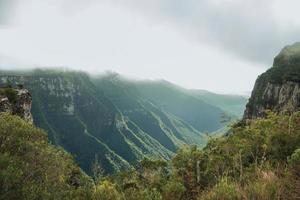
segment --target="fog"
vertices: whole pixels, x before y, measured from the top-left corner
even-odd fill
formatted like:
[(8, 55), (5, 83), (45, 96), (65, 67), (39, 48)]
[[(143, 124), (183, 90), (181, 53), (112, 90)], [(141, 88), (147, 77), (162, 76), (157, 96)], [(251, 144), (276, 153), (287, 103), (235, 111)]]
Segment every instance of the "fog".
[(109, 70), (117, 72), (133, 78), (164, 79), (188, 88), (206, 89), (214, 92), (244, 94), (250, 92), (257, 76), (271, 66), (273, 58), (283, 46), (299, 41), (300, 29), (299, 15), (296, 8), (299, 8), (299, 3), (295, 0), (280, 1), (260, 0), (247, 1), (233, 0), (122, 0), (25, 0), (0, 0), (0, 69), (17, 69), (63, 67), (87, 71), (93, 74)]

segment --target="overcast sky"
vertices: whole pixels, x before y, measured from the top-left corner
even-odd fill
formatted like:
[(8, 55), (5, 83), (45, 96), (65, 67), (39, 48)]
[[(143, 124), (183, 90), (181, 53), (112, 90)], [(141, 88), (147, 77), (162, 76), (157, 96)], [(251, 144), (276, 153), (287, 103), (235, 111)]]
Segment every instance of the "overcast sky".
[(250, 92), (257, 76), (272, 65), (273, 58), (280, 50), (284, 46), (300, 40), (300, 0), (294, 0), (0, 0), (0, 68), (17, 69), (31, 67), (68, 67), (74, 69), (79, 69), (94, 73), (99, 73), (107, 70), (114, 71), (135, 78), (164, 79), (188, 88), (199, 88), (224, 93), (246, 94)]

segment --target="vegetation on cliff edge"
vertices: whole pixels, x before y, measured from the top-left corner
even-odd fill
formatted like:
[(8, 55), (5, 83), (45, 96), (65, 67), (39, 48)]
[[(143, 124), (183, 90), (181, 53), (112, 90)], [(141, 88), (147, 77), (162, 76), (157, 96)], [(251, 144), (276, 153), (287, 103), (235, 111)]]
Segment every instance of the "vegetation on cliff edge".
[(195, 146), (186, 146), (180, 149), (170, 162), (159, 160), (144, 159), (136, 164), (135, 168), (109, 176), (103, 176), (100, 163), (95, 164), (93, 180), (83, 173), (66, 152), (49, 144), (46, 135), (43, 131), (28, 124), (19, 118), (5, 114), (0, 115), (0, 166), (1, 170), (0, 177), (0, 199), (62, 199), (139, 200), (143, 199), (156, 200), (207, 200), (258, 199), (297, 199), (300, 195), (300, 112), (289, 115), (277, 115), (270, 113), (266, 119), (259, 119), (246, 126), (233, 128), (231, 135), (217, 139), (212, 139), (204, 149), (200, 149)]

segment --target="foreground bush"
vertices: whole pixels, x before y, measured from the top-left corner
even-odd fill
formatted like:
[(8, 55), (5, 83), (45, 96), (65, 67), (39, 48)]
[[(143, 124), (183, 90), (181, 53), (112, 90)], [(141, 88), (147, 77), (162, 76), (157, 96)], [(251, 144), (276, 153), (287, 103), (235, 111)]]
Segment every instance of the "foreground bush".
[(122, 198), (121, 194), (117, 191), (115, 185), (110, 182), (105, 180), (105, 181), (102, 182), (95, 186), (95, 189), (93, 195), (93, 199), (96, 200), (121, 200)]
[(49, 144), (45, 133), (17, 117), (1, 114), (0, 121), (0, 199), (69, 199), (114, 200), (246, 200), (300, 199), (300, 112), (292, 115), (277, 115), (270, 113), (266, 119), (259, 119), (247, 125), (233, 127), (230, 135), (216, 139), (212, 139), (203, 150), (193, 146), (182, 146), (171, 161), (145, 159), (139, 162), (134, 169), (109, 176), (94, 177), (95, 181), (85, 175), (74, 162), (71, 156), (64, 151)]
[(89, 198), (90, 190), (92, 183), (90, 178), (86, 176), (74, 162), (71, 156), (64, 151), (49, 144), (45, 132), (30, 125), (18, 117), (12, 116), (5, 114), (1, 114), (0, 119), (0, 199), (82, 199)]
[[(151, 190), (155, 189), (162, 194), (162, 199), (186, 200), (207, 199), (211, 200), (252, 199), (268, 200), (275, 199), (297, 199), (300, 195), (300, 150), (296, 150), (300, 148), (300, 112), (289, 115), (278, 115), (271, 113), (264, 119), (258, 119), (246, 125), (233, 127), (229, 136), (211, 140), (204, 149), (200, 149), (195, 146), (185, 146), (180, 149), (169, 164), (164, 167), (168, 173), (163, 175), (158, 170), (158, 162), (143, 161), (140, 163), (151, 163), (151, 170), (139, 170), (135, 171), (134, 187), (126, 190), (122, 189), (122, 181), (117, 183), (120, 185), (120, 190), (126, 193), (127, 199), (131, 200), (130, 194), (138, 194), (146, 189)], [(163, 185), (153, 181), (157, 174), (161, 177), (158, 182), (163, 183)]]
[(242, 199), (241, 192), (241, 191), (239, 188), (238, 184), (235, 183), (225, 178), (226, 179), (221, 179), (219, 183), (215, 185), (212, 189), (207, 192), (207, 194), (204, 193), (204, 194), (200, 196), (199, 200), (238, 200)]

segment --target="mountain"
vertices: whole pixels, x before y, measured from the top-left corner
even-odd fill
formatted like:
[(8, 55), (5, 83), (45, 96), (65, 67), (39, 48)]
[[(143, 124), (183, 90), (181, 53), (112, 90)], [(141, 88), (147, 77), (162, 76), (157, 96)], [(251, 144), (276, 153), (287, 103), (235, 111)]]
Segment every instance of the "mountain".
[(280, 113), (291, 113), (299, 110), (300, 106), (300, 43), (296, 43), (294, 44), (283, 48), (281, 52), (275, 57), (273, 65), (274, 66), (261, 75), (257, 79), (251, 96), (245, 110), (244, 116), (244, 120), (257, 118), (265, 116), (265, 111), (269, 110)]
[(110, 74), (103, 76), (91, 76), (81, 72), (54, 70), (34, 70), (25, 72), (17, 72), (1, 71), (0, 76), (0, 85), (22, 85), (30, 91), (32, 98), (32, 109), (33, 121), (35, 125), (47, 131), (49, 138), (53, 144), (61, 146), (73, 155), (82, 168), (90, 174), (94, 162), (99, 162), (106, 173), (110, 173), (130, 168), (134, 162), (145, 157), (167, 159), (171, 158), (178, 148), (185, 144), (195, 144), (199, 146), (204, 146), (208, 138), (204, 132), (215, 132), (227, 125), (221, 122), (225, 111), (194, 96), (169, 83), (140, 81), (130, 81), (116, 74)]
[[(204, 148), (199, 148), (207, 141), (207, 136), (202, 131), (215, 131), (223, 125), (219, 120), (227, 116), (232, 119), (232, 113), (237, 112), (244, 101), (243, 97), (220, 95), (200, 90), (187, 90), (165, 81), (134, 81), (126, 79), (117, 74), (110, 74), (103, 76), (90, 76), (84, 73), (69, 71), (61, 71), (37, 70), (29, 72), (1, 72), (0, 79), (0, 199), (107, 199), (111, 200), (122, 199), (132, 200), (137, 199), (181, 200), (212, 199), (298, 199), (300, 191), (300, 134), (299, 89), (300, 43), (284, 48), (275, 59), (273, 67), (258, 78), (245, 112), (244, 120), (251, 120), (247, 123), (238, 122), (230, 129), (230, 133), (210, 141)], [(63, 147), (74, 155), (77, 161), (85, 171), (91, 174), (91, 168), (95, 169), (92, 177), (87, 176), (74, 161), (69, 153), (48, 142), (46, 133), (33, 125), (32, 121), (41, 128), (46, 129), (52, 142)], [(121, 171), (113, 175), (103, 176), (99, 163), (108, 172)], [(266, 108), (275, 112), (265, 117)], [(223, 108), (228, 108), (228, 112), (224, 112)], [(189, 112), (191, 116), (185, 114), (184, 111)], [(137, 160), (136, 165), (130, 165)], [(33, 115), (29, 112), (31, 107)]]
[(202, 132), (213, 132), (224, 127), (224, 122), (223, 124), (221, 118), (225, 112), (212, 104), (209, 104), (202, 100), (194, 96), (189, 94), (188, 91), (181, 88), (166, 81), (139, 81), (134, 84), (143, 98), (148, 100), (152, 103), (158, 106), (158, 108), (171, 115), (181, 119), (191, 125), (199, 131)]
[(196, 97), (206, 102), (219, 108), (227, 113), (237, 117), (237, 118), (241, 118), (243, 115), (248, 98), (243, 96), (235, 95), (230, 95), (218, 94), (214, 93), (204, 90), (190, 90), (190, 93)]

